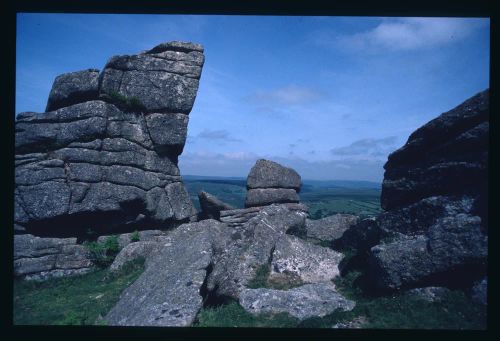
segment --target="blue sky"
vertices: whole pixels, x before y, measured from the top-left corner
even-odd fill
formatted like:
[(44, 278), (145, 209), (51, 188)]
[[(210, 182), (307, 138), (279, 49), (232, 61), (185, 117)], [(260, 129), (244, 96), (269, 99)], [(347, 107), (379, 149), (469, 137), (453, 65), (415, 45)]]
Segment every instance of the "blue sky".
[(280, 16), (50, 14), (17, 14), (16, 113), (27, 111), (43, 112), (54, 78), (62, 73), (91, 68), (101, 69), (112, 55), (139, 53), (164, 41), (177, 40), (192, 41), (204, 45), (206, 59), (195, 104), (190, 116), (187, 142), (179, 162), (181, 174), (231, 176), (246, 176), (257, 158), (268, 158), (294, 168), (306, 179), (333, 179), (382, 181), (383, 167), (389, 153), (403, 145), (411, 132), (423, 124), (489, 86), (489, 19), (468, 18), (287, 17)]

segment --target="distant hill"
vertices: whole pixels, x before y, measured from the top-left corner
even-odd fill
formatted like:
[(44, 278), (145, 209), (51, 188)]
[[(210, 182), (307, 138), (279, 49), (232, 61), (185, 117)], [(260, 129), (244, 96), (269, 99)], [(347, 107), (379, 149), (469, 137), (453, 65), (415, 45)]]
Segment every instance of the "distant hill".
[[(300, 200), (309, 207), (310, 217), (316, 219), (337, 213), (349, 213), (363, 215), (373, 215), (380, 212), (380, 198), (381, 184), (376, 182), (362, 181), (336, 180), (303, 180), (303, 185), (300, 194)], [(195, 207), (200, 210), (198, 198), (197, 194), (202, 190), (210, 193), (227, 203), (237, 208), (243, 208), (246, 194), (246, 178), (242, 177), (228, 177), (183, 175), (185, 185)]]

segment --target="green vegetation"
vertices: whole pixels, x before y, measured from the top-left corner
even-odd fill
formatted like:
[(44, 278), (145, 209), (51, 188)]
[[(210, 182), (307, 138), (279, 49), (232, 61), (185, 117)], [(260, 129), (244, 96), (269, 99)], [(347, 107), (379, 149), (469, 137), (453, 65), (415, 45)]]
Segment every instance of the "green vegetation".
[(138, 231), (136, 229), (130, 236), (130, 242), (136, 242), (140, 240), (140, 236)]
[(14, 303), (13, 318), (13, 323), (17, 325), (102, 325), (106, 323), (102, 319), (118, 300), (121, 292), (136, 280), (143, 270), (144, 259), (137, 259), (124, 265), (121, 271), (117, 273), (110, 273), (106, 270), (101, 269), (82, 275), (70, 277), (51, 279), (44, 282), (15, 280), (13, 288)]
[(110, 265), (120, 250), (118, 239), (118, 235), (107, 237), (104, 243), (95, 242), (84, 242), (84, 244), (90, 252), (92, 261), (99, 267), (104, 268)]
[(271, 269), (269, 264), (265, 264), (265, 265), (260, 266), (257, 270), (254, 278), (247, 283), (247, 287), (250, 288), (260, 288), (265, 287), (267, 286), (267, 282), (270, 272)]
[(134, 97), (127, 97), (117, 92), (113, 91), (109, 93), (109, 96), (115, 105), (116, 105), (122, 109), (129, 111), (137, 112), (141, 112), (146, 110), (145, 106), (142, 103), (138, 98)]
[(285, 313), (277, 314), (269, 314), (253, 315), (247, 312), (236, 302), (232, 301), (231, 303), (215, 307), (205, 308), (200, 311), (197, 317), (197, 322), (193, 325), (196, 327), (279, 327), (284, 328), (297, 326), (298, 320)]

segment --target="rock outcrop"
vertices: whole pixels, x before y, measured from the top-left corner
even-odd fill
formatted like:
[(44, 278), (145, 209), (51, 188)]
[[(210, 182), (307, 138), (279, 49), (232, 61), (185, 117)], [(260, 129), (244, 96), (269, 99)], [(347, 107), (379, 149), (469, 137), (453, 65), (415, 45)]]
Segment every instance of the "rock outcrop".
[(404, 146), (390, 155), (386, 165), (381, 200), (384, 211), (377, 219), (381, 242), (372, 248), (368, 260), (370, 281), (380, 290), (430, 286), (470, 287), (474, 281), (485, 275), (487, 258), (488, 226), (488, 151), (489, 129), (489, 91), (485, 90), (452, 110), (443, 114), (415, 131)]
[(196, 212), (182, 182), (177, 163), (186, 140), (188, 116), (195, 99), (204, 59), (203, 49), (200, 45), (178, 42), (169, 42), (158, 46), (146, 52), (130, 56), (116, 56), (110, 59), (101, 73), (96, 70), (88, 70), (62, 75), (56, 78), (48, 100), (46, 113), (21, 113), (17, 116), (15, 130), (15, 233), (29, 233), (41, 236), (79, 236), (89, 228), (99, 234), (145, 228), (174, 226), (195, 219)]
[(83, 274), (93, 269), (94, 265), (88, 251), (84, 246), (76, 244), (76, 238), (41, 238), (28, 234), (14, 235), (14, 276), (30, 280), (43, 280), (55, 277)]
[[(143, 256), (146, 260), (144, 273), (128, 288), (121, 295), (118, 303), (111, 310), (105, 319), (109, 325), (148, 326), (189, 326), (204, 303), (211, 299), (230, 297), (239, 301), (242, 307), (254, 314), (268, 312), (273, 313), (286, 312), (300, 319), (316, 316), (323, 316), (338, 310), (351, 310), (355, 303), (346, 299), (336, 291), (332, 281), (339, 273), (338, 266), (343, 256), (333, 250), (312, 244), (286, 233), (306, 224), (304, 212), (287, 209), (286, 204), (274, 204), (261, 209), (258, 214), (242, 225), (231, 226), (209, 218), (196, 223), (184, 224), (151, 241), (129, 243), (117, 256), (112, 266), (118, 269), (124, 264), (124, 260)], [(268, 269), (269, 283), (276, 279), (285, 280), (289, 285), (292, 277), (298, 279), (293, 289), (285, 290), (268, 287), (256, 287), (251, 284), (263, 269)]]
[(266, 160), (260, 158), (252, 168), (247, 179), (247, 194), (245, 203), (245, 207), (265, 206), (275, 203), (298, 203), (299, 199), (298, 192), (300, 191), (301, 183), (300, 175), (292, 169), (283, 166), (275, 162)]
[(306, 237), (312, 240), (332, 243), (341, 238), (346, 231), (358, 223), (359, 218), (357, 216), (348, 214), (337, 214), (316, 220), (306, 219)]

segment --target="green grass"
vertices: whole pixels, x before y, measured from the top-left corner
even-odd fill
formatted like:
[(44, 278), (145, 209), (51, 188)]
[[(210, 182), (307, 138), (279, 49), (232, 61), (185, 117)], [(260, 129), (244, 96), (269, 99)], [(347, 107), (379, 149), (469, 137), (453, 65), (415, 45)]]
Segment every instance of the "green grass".
[(254, 315), (247, 312), (238, 303), (234, 301), (228, 304), (209, 308), (203, 308), (197, 316), (197, 320), (194, 326), (197, 327), (256, 327), (281, 328), (294, 327), (298, 324), (298, 320), (285, 313), (275, 314), (266, 314)]
[(299, 324), (299, 327), (329, 328), (336, 323), (350, 321), (358, 317), (363, 317), (368, 321), (361, 327), (372, 329), (449, 329), (453, 330), (462, 329), (486, 329), (486, 312), (485, 308), (475, 304), (461, 291), (453, 291), (444, 297), (443, 301), (430, 303), (407, 293), (394, 294), (389, 296), (371, 297), (364, 295), (355, 281), (362, 274), (356, 270), (335, 281), (338, 291), (356, 302), (356, 307), (350, 312), (336, 312), (322, 318), (314, 318), (306, 320)]
[(14, 301), (13, 322), (17, 325), (88, 325), (105, 324), (102, 319), (118, 300), (121, 292), (136, 280), (143, 270), (143, 258), (126, 264), (122, 270), (116, 274), (109, 273), (108, 270), (100, 269), (90, 273), (77, 276), (53, 279), (41, 282), (15, 280), (13, 290)]
[(128, 97), (114, 91), (113, 91), (109, 93), (109, 96), (114, 103), (119, 107), (125, 110), (130, 111), (137, 112), (141, 112), (146, 110), (145, 106), (142, 103), (137, 97)]

